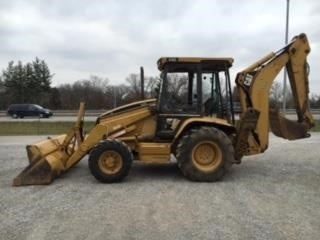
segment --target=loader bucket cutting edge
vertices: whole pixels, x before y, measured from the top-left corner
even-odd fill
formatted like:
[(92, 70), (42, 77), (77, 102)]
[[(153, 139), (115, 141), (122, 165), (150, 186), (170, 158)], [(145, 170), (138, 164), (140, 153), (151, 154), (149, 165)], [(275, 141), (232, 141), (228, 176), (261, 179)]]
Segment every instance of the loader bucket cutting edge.
[(39, 185), (50, 184), (54, 179), (57, 175), (57, 172), (52, 169), (50, 165), (46, 159), (41, 159), (41, 160), (30, 163), (13, 181), (13, 186)]

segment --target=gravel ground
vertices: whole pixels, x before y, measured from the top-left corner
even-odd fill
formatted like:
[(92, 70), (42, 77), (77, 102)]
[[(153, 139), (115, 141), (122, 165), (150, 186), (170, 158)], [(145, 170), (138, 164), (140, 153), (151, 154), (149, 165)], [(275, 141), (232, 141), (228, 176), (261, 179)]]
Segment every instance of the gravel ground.
[(23, 168), (27, 163), (24, 146), (44, 137), (0, 137), (0, 239), (73, 239), (77, 240), (86, 239), (320, 239), (320, 133), (315, 133), (308, 139), (291, 142), (271, 136), (269, 148), (265, 154), (244, 158), (242, 164), (234, 166), (229, 173), (222, 181), (214, 183), (194, 183), (183, 178), (175, 165), (161, 166), (149, 166), (134, 164), (133, 168), (125, 182), (117, 184), (99, 184), (90, 174), (87, 165), (87, 159), (83, 159), (77, 166), (48, 186), (11, 187), (12, 180)]

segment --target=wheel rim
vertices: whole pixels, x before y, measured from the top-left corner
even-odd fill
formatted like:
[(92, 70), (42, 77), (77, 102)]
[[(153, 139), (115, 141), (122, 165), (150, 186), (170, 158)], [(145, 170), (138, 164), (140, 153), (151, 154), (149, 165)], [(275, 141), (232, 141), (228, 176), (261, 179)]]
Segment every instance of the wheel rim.
[(105, 151), (99, 158), (98, 163), (99, 167), (103, 173), (108, 174), (114, 174), (116, 173), (122, 168), (123, 164), (123, 160), (121, 156), (118, 152), (112, 151)]
[(192, 160), (195, 166), (202, 171), (209, 172), (216, 170), (221, 164), (223, 159), (222, 152), (220, 148), (216, 143), (209, 141), (199, 142), (193, 149), (192, 152)]

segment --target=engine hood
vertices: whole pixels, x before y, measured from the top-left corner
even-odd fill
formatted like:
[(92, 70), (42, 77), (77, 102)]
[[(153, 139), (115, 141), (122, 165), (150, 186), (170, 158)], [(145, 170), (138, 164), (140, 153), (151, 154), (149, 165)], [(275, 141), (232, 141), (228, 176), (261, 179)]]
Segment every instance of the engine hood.
[(146, 100), (138, 101), (127, 104), (121, 106), (107, 111), (103, 113), (97, 118), (96, 123), (97, 124), (103, 119), (110, 117), (108, 116), (113, 116), (119, 114), (135, 109), (148, 106), (151, 107), (155, 107), (156, 105), (156, 99), (148, 99)]

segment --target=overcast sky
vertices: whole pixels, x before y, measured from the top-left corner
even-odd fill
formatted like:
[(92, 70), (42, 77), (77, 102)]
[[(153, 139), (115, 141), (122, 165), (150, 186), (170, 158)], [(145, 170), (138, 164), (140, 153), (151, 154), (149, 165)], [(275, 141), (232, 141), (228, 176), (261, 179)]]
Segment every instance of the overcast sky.
[[(233, 57), (235, 61), (230, 73), (233, 78), (236, 73), (268, 53), (279, 49), (284, 45), (285, 33), (286, 0), (243, 0), (239, 1), (223, 0), (106, 0), (72, 0), (67, 1), (33, 0), (26, 1), (8, 0), (0, 0), (0, 69), (6, 68), (10, 60), (16, 61), (20, 60), (24, 63), (32, 61), (36, 56), (46, 61), (54, 77), (52, 82), (54, 86), (67, 82), (71, 83), (77, 80), (87, 78), (91, 75), (97, 75), (104, 78), (108, 78), (111, 84), (124, 83), (127, 76), (131, 73), (139, 73), (139, 66), (144, 66), (146, 76), (158, 76), (156, 61), (160, 56)], [(312, 49), (308, 59), (311, 67), (310, 80), (311, 93), (320, 94), (320, 44), (320, 1), (314, 0), (290, 0), (290, 16), (289, 39), (302, 32), (307, 33)]]

